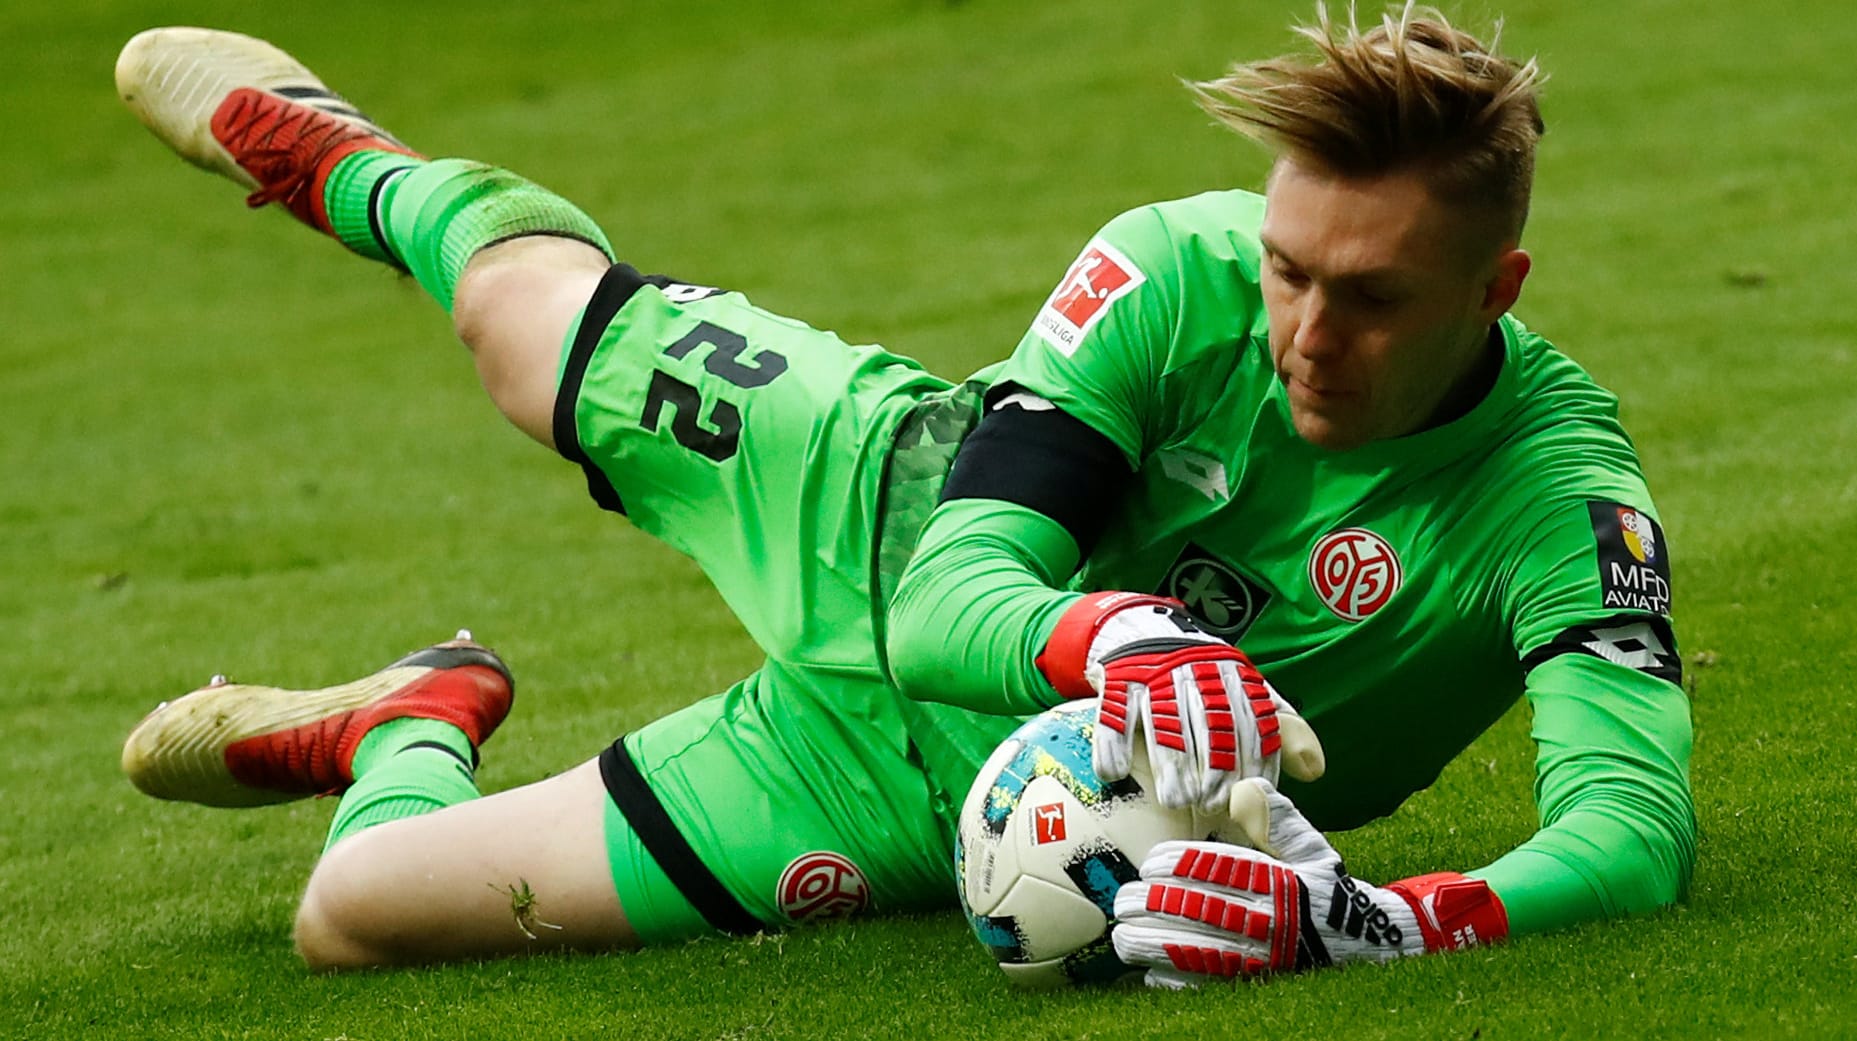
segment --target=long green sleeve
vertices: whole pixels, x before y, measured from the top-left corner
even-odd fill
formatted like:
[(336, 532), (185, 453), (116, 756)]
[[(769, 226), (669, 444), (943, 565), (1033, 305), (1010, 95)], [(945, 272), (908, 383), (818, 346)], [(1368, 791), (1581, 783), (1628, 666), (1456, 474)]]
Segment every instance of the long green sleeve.
[(1072, 538), (1054, 521), (1034, 511), (997, 500), (965, 499), (942, 503), (931, 516), (890, 607), (887, 645), (891, 670), (899, 687), (913, 699), (946, 703), (993, 714), (1020, 715), (1036, 712), (1060, 700), (1033, 664), (1058, 617), (1077, 595), (1059, 590), (1078, 564), (1078, 550)]
[(1529, 675), (1527, 693), (1534, 711), (1533, 735), (1538, 746), (1535, 793), (1542, 828), (1533, 838), (1489, 866), (1469, 874), (1487, 881), (1507, 909), (1512, 934), (1538, 932), (1665, 906), (1680, 898), (1688, 885), (1696, 855), (1696, 827), (1688, 777), (1692, 732), (1686, 697), (1675, 684), (1587, 655), (1560, 655), (1541, 664)]

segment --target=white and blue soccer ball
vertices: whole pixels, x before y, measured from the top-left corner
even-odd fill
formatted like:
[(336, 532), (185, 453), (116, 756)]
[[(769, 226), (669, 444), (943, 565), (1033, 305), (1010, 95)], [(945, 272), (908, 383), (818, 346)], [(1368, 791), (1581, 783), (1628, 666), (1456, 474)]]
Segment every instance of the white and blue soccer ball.
[(1153, 800), (1143, 741), (1137, 741), (1132, 777), (1112, 783), (1101, 782), (1091, 766), (1091, 740), (1095, 724), (1096, 700), (1064, 702), (1025, 723), (1001, 744), (980, 771), (962, 806), (956, 844), (956, 871), (964, 909), (975, 933), (1014, 983), (1031, 986), (1110, 982), (1133, 971), (1116, 957), (1109, 938), (1116, 889), (1136, 878), (1138, 866), (1153, 846), (1168, 839), (1233, 839), (1224, 833), (1239, 831), (1225, 816), (1214, 819), (1189, 810), (1166, 810)]

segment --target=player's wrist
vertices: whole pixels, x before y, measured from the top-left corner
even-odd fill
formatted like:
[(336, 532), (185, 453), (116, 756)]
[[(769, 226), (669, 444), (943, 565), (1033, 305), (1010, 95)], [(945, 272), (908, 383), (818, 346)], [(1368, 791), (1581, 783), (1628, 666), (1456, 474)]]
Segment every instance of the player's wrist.
[(1092, 655), (1104, 626), (1116, 615), (1133, 607), (1148, 606), (1180, 607), (1178, 601), (1148, 594), (1116, 591), (1089, 593), (1072, 603), (1060, 617), (1043, 650), (1035, 659), (1035, 665), (1057, 693), (1066, 700), (1095, 697), (1098, 693), (1087, 677), (1088, 666), (1095, 660)]
[[(1419, 910), (1399, 893), (1348, 874), (1324, 837), (1318, 849), (1312, 841), (1305, 852), (1313, 854), (1290, 864), (1309, 907), (1296, 938), (1297, 959), (1294, 968), (1305, 969), (1361, 962), (1377, 962), (1427, 953), (1428, 947)], [(1310, 838), (1320, 835), (1311, 829)]]
[(1462, 949), (1499, 942), (1508, 935), (1507, 910), (1485, 881), (1453, 872), (1438, 872), (1396, 881), (1384, 888), (1402, 899), (1412, 912), (1426, 952)]
[[(1386, 960), (1392, 957), (1408, 957), (1429, 953), (1431, 949), (1422, 914), (1402, 895), (1388, 886), (1378, 886), (1355, 879), (1353, 885), (1370, 896), (1373, 907), (1385, 916), (1380, 939), (1386, 946), (1382, 948), (1366, 947), (1364, 957), (1373, 960)], [(1337, 957), (1336, 961), (1352, 961), (1363, 957), (1362, 951), (1346, 951), (1346, 957)], [(1332, 928), (1336, 916), (1331, 914), (1328, 923)]]

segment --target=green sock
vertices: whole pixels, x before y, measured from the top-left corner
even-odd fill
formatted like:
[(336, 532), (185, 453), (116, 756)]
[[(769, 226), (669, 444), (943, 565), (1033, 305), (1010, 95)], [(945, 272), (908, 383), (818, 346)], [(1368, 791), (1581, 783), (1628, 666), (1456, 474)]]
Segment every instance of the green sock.
[(423, 165), (424, 160), (401, 154), (377, 151), (363, 151), (343, 158), (330, 173), (324, 187), (325, 208), (335, 235), (349, 249), (371, 259), (401, 266), (374, 232), (373, 206), (376, 186), (388, 175)]
[(362, 150), (339, 161), (325, 183), (324, 202), (334, 233), (351, 251), (404, 268), (449, 312), (457, 282), (470, 258), (482, 248), (525, 235), (550, 235), (584, 241), (612, 257), (612, 249), (600, 227), (574, 204), (508, 171), (459, 158), (424, 161), (393, 153)]
[(475, 761), (470, 741), (458, 727), (440, 721), (410, 717), (385, 721), (366, 732), (356, 750), (351, 767), (355, 780), (338, 805), (325, 846), (325, 851), (350, 835), (380, 823), (428, 812), (479, 797), (471, 764)]

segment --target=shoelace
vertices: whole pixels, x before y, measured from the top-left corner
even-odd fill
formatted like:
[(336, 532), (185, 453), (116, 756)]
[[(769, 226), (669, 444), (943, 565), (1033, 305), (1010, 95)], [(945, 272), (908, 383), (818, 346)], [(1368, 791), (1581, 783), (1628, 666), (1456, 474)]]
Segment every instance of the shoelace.
[[(221, 143), (260, 183), (260, 188), (246, 198), (247, 205), (255, 209), (279, 200), (294, 212), (308, 212), (308, 192), (321, 156), (333, 146), (359, 136), (366, 136), (369, 131), (301, 103), (286, 101), (264, 94), (243, 98), (229, 118)], [(280, 136), (290, 143), (275, 144)]]

